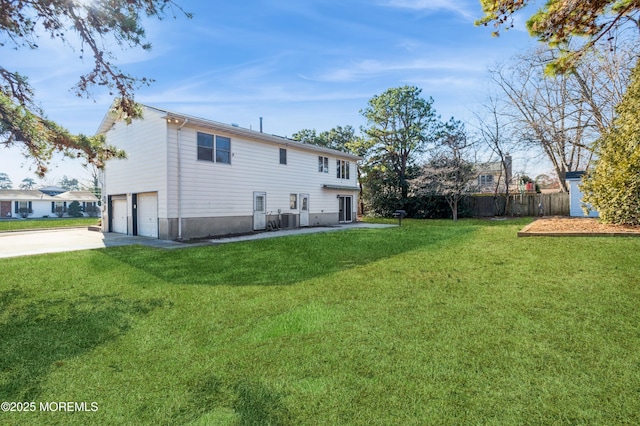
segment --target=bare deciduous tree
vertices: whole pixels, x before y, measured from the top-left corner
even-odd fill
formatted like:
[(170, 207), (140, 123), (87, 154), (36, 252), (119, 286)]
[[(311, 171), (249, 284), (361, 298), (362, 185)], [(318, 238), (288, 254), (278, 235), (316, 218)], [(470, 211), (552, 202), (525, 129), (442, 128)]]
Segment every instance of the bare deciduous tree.
[(473, 165), (467, 158), (467, 151), (472, 145), (468, 139), (463, 124), (451, 118), (449, 122), (443, 125), (438, 135), (437, 145), (430, 160), (422, 166), (419, 177), (410, 181), (412, 191), (416, 196), (434, 194), (443, 196), (450, 207), (454, 221), (458, 220), (458, 206), (460, 201), (472, 188), (474, 173)]
[(504, 180), (504, 194), (505, 198), (504, 209), (497, 213), (506, 215), (508, 209), (510, 185), (512, 176), (508, 175), (511, 168), (511, 158), (510, 154), (516, 149), (516, 142), (514, 136), (514, 129), (505, 113), (500, 110), (501, 106), (497, 96), (489, 94), (483, 105), (484, 116), (476, 112), (477, 129), (479, 136), (479, 141), (491, 152), (491, 159), (497, 158), (501, 165), (500, 174), (495, 183), (494, 196), (496, 211), (499, 211), (498, 206), (503, 206), (498, 201), (501, 180)]
[[(491, 71), (492, 80), (504, 95), (508, 106), (507, 115), (518, 128), (518, 138), (524, 146), (542, 150), (550, 161), (557, 175), (561, 178), (566, 172), (586, 169), (591, 159), (593, 144), (613, 120), (615, 105), (619, 102), (627, 84), (633, 61), (625, 63), (625, 59), (633, 56), (634, 48), (601, 45), (600, 49), (591, 51), (568, 73), (551, 77), (544, 75), (544, 67), (556, 58), (558, 50), (542, 48), (516, 58), (507, 65), (498, 67)], [(561, 190), (568, 191), (566, 183), (561, 179)]]

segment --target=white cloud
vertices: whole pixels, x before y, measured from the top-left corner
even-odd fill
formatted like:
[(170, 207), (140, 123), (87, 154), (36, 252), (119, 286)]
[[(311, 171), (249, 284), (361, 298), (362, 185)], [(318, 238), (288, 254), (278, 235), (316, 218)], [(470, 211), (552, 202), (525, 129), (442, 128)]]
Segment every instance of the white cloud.
[(454, 2), (450, 0), (385, 0), (382, 5), (390, 7), (407, 9), (430, 12), (435, 12), (443, 10), (446, 11), (461, 15), (464, 19), (472, 22), (478, 18), (477, 13), (470, 11), (464, 3), (463, 1)]
[(301, 75), (301, 77), (314, 81), (333, 82), (347, 82), (370, 78), (377, 76), (394, 73), (413, 72), (417, 71), (424, 72), (444, 71), (453, 72), (475, 72), (484, 70), (484, 66), (477, 62), (465, 61), (430, 59), (421, 59), (402, 61), (396, 61), (364, 60), (355, 63), (350, 66), (332, 69), (315, 75)]

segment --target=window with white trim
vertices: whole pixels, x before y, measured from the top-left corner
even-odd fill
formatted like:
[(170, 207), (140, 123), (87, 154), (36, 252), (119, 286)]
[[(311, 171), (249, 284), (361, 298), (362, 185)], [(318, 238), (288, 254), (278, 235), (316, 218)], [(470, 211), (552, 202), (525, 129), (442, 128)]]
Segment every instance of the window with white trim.
[(197, 135), (197, 159), (200, 160), (209, 161), (219, 163), (230, 164), (231, 154), (231, 150), (230, 148), (231, 142), (230, 138), (221, 136), (198, 132)]
[(231, 141), (229, 137), (216, 136), (216, 162), (221, 163), (230, 164), (231, 156), (231, 148), (230, 150)]
[(492, 175), (479, 175), (478, 178), (478, 182), (479, 186), (492, 185), (493, 185), (494, 180), (494, 176)]
[(30, 201), (16, 201), (15, 204), (15, 213), (20, 215), (24, 218), (27, 218), (32, 212), (33, 214), (32, 206), (32, 202)]
[(293, 210), (297, 210), (297, 194), (293, 193), (291, 193), (290, 196), (290, 209)]
[(279, 150), (280, 164), (286, 165), (287, 163), (287, 150), (283, 148), (280, 148)]
[(328, 157), (319, 156), (318, 159), (318, 172), (328, 173), (329, 171), (329, 161)]
[(32, 202), (30, 201), (16, 201), (15, 204), (15, 213), (17, 214), (27, 212), (31, 213), (32, 211)]
[(67, 202), (63, 202), (57, 201), (51, 203), (51, 213), (53, 213), (61, 217), (67, 212)]
[(350, 162), (343, 160), (338, 160), (340, 159), (336, 160), (336, 167), (337, 171), (336, 173), (336, 177), (340, 179), (350, 179)]

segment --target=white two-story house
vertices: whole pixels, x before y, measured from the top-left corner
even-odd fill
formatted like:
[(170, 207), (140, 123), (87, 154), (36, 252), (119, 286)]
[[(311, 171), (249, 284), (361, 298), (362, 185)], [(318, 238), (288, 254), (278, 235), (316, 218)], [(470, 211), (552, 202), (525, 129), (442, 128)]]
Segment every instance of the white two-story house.
[(252, 232), (266, 229), (273, 225), (284, 228), (329, 225), (355, 221), (358, 191), (357, 178), (357, 156), (243, 128), (144, 105), (144, 118), (128, 124), (107, 113), (97, 133), (104, 134), (108, 143), (125, 150), (128, 158), (108, 160), (103, 177), (103, 231), (170, 239), (185, 239)]

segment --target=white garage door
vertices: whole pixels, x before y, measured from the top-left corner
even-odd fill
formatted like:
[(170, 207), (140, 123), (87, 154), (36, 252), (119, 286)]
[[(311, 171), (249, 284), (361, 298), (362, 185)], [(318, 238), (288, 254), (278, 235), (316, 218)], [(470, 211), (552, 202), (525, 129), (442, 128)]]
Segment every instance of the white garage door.
[(112, 226), (112, 232), (127, 234), (127, 203), (126, 199), (114, 199), (111, 204)]
[(137, 201), (138, 220), (137, 225), (138, 231), (138, 235), (143, 236), (158, 238), (158, 212), (157, 193), (145, 193), (143, 194), (138, 194)]

